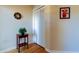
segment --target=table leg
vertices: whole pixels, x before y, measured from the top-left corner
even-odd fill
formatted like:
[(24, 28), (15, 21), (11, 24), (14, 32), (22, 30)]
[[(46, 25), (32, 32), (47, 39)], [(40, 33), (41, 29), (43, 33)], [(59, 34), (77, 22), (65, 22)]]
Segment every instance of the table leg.
[(26, 45), (26, 38), (24, 38), (24, 48)]
[(17, 50), (18, 48), (18, 39), (17, 37), (16, 48)]
[(20, 40), (19, 38), (18, 49), (18, 53), (20, 53)]
[(29, 48), (28, 43), (28, 36), (27, 39), (27, 48)]

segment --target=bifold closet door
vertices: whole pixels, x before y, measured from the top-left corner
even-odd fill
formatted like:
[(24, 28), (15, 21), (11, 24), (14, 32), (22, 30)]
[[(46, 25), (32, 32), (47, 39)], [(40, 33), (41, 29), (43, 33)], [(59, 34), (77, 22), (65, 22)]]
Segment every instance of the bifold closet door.
[(50, 19), (51, 21), (50, 16), (50, 7), (48, 6), (46, 6), (42, 8), (41, 11), (41, 19), (42, 17), (41, 21), (42, 25), (41, 23), (41, 28), (42, 34), (41, 32), (42, 35), (41, 36), (43, 40), (42, 43), (44, 44), (42, 44), (45, 48), (49, 49), (50, 45)]
[(33, 16), (34, 28), (34, 33), (36, 33), (34, 40), (36, 43), (44, 47), (49, 48), (50, 42), (50, 8), (47, 6), (45, 6), (39, 9), (34, 11), (33, 15), (34, 17)]
[(39, 27), (39, 34), (40, 40), (39, 38), (38, 44), (44, 47), (45, 47), (45, 41), (44, 37), (45, 29), (45, 21), (44, 12), (44, 8), (46, 7), (42, 7), (40, 10), (40, 14)]
[(39, 36), (39, 23), (40, 17), (40, 13), (37, 9), (36, 11), (33, 11), (33, 35), (34, 33), (33, 38), (34, 43), (38, 43), (39, 39), (40, 39)]
[(43, 33), (44, 20), (44, 16), (43, 13), (41, 9), (37, 10), (34, 12), (34, 29), (36, 34), (35, 37), (35, 42), (40, 45), (43, 46), (44, 46), (44, 40), (43, 35), (44, 31)]
[(44, 37), (44, 25), (45, 25), (44, 21), (45, 23), (44, 18), (44, 8), (40, 8), (40, 9), (34, 11), (33, 14), (33, 30), (35, 34), (34, 39), (33, 37), (34, 42), (42, 46), (46, 46), (43, 44), (45, 43), (44, 40), (45, 42)]

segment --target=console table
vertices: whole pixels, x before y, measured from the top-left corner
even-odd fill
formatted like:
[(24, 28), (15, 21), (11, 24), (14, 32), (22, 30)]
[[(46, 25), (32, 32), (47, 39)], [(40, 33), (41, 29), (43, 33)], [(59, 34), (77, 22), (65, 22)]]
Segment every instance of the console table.
[[(22, 35), (18, 34), (16, 35), (17, 41), (17, 47), (19, 54), (20, 52), (20, 47), (28, 45), (27, 46), (27, 48), (29, 48), (28, 43), (28, 34)], [(20, 39), (21, 40), (23, 40), (24, 38), (24, 42), (20, 43)], [(26, 40), (27, 37), (27, 42)], [(23, 38), (23, 39), (22, 39), (22, 38)]]

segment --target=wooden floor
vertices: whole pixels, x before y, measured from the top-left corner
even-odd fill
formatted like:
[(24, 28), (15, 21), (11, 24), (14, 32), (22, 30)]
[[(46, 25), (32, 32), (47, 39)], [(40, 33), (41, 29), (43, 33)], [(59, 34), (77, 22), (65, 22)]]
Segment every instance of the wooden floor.
[[(29, 44), (29, 48), (27, 49), (26, 47), (22, 47), (21, 49), (21, 53), (48, 53), (44, 48), (38, 45), (33, 43), (34, 44)], [(8, 52), (5, 53), (18, 53), (18, 50), (16, 49), (14, 49)]]

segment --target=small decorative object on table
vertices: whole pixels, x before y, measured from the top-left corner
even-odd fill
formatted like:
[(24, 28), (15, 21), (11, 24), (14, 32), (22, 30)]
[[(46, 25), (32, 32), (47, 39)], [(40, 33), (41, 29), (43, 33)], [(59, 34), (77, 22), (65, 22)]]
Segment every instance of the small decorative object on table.
[(26, 28), (20, 28), (19, 31), (20, 34), (23, 35), (27, 32)]

